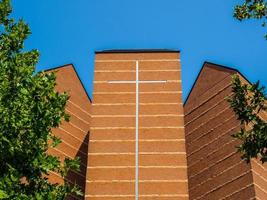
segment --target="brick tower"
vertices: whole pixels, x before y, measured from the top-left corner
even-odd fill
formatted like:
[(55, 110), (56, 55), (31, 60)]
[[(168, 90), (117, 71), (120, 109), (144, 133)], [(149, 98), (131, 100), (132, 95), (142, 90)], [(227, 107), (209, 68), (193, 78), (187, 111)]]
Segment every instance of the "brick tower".
[[(243, 83), (250, 83), (237, 70), (219, 65), (206, 62), (203, 67), (193, 87), (185, 104), (185, 119), (186, 141), (188, 165), (189, 185), (189, 192), (190, 200), (242, 200), (267, 199), (267, 164), (263, 164), (254, 159), (249, 164), (241, 160), (241, 154), (237, 153), (236, 146), (240, 144), (239, 140), (234, 139), (231, 135), (237, 132), (240, 128), (240, 124), (225, 98), (231, 94), (231, 76), (235, 74), (239, 75)], [(261, 117), (267, 120), (267, 115), (265, 112)]]
[(121, 50), (119, 51), (106, 51), (96, 52), (94, 86), (88, 159), (86, 188), (85, 199), (96, 200), (188, 200), (187, 165), (186, 161), (183, 114), (180, 65), (179, 52), (166, 50)]

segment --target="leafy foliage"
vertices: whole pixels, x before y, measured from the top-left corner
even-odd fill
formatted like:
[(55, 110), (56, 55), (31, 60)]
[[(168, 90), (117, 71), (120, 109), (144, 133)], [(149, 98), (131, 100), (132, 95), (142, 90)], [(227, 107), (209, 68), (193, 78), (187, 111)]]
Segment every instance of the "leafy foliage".
[(46, 153), (48, 149), (56, 146), (60, 143), (60, 139), (53, 135), (51, 129), (59, 126), (62, 119), (68, 120), (69, 116), (65, 112), (66, 103), (69, 97), (65, 92), (61, 94), (55, 91), (56, 77), (54, 73), (35, 73), (35, 66), (38, 61), (39, 55), (37, 50), (28, 51), (28, 52), (23, 51), (24, 42), (30, 34), (29, 26), (22, 20), (16, 21), (9, 17), (12, 11), (10, 0), (2, 0), (0, 3), (0, 199), (13, 200), (62, 200), (71, 192), (81, 194), (76, 185), (71, 185), (66, 181), (62, 184), (53, 184), (49, 182), (47, 177), (50, 171), (57, 173), (65, 180), (68, 170), (79, 170), (79, 160), (66, 159), (64, 163), (60, 162), (59, 158)]
[[(238, 149), (242, 154), (242, 158), (249, 162), (251, 158), (255, 158), (259, 157), (263, 163), (267, 161), (267, 123), (260, 117), (261, 113), (267, 111), (266, 102), (267, 98), (265, 92), (265, 88), (261, 86), (259, 82), (251, 85), (242, 83), (237, 75), (233, 75), (232, 88), (233, 95), (227, 99), (237, 116), (243, 126), (239, 132), (233, 135), (236, 138), (240, 139), (242, 141)], [(251, 128), (246, 128), (247, 125)]]
[[(234, 17), (237, 19), (241, 21), (247, 19), (254, 19), (261, 20), (262, 22), (262, 26), (266, 26), (267, 12), (267, 2), (264, 0), (245, 0), (245, 1), (243, 4), (235, 6)], [(267, 35), (265, 35), (266, 40), (267, 39)]]

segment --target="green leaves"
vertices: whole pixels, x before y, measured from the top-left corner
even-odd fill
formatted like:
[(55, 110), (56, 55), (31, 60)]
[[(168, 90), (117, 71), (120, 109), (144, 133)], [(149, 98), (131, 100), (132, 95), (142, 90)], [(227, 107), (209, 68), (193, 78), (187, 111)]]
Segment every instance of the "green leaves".
[(65, 178), (71, 170), (74, 171), (79, 172), (80, 170), (80, 158), (78, 157), (74, 158), (76, 159), (65, 158), (64, 163), (64, 167), (60, 169), (60, 172), (61, 176)]
[(242, 158), (249, 162), (251, 158), (260, 158), (263, 163), (267, 161), (267, 150), (266, 152), (267, 144), (267, 124), (265, 120), (261, 118), (261, 114), (267, 110), (266, 106), (266, 102), (267, 98), (265, 92), (265, 88), (261, 86), (259, 82), (251, 85), (246, 84), (242, 84), (242, 83), (237, 75), (233, 75), (232, 88), (233, 95), (227, 99), (235, 113), (240, 121), (242, 126), (241, 130), (237, 133), (233, 135), (237, 139), (241, 140), (241, 145), (237, 148), (242, 154)]
[[(234, 13), (234, 17), (240, 21), (247, 19), (254, 19), (261, 20), (262, 24), (263, 28), (264, 27), (266, 23), (267, 11), (267, 2), (264, 0), (247, 0), (241, 5), (237, 5), (235, 8)], [(267, 40), (267, 34), (265, 37), (266, 37)]]
[(8, 198), (8, 195), (2, 190), (0, 190), (0, 199), (4, 199)]
[(10, 14), (12, 11), (11, 7), (10, 2), (9, 0), (2, 0), (0, 3), (0, 24), (4, 24), (2, 25), (7, 26), (10, 20), (7, 18)]
[(256, 19), (261, 19), (265, 17), (266, 15), (267, 10), (266, 6), (267, 6), (265, 1), (263, 0), (249, 0), (251, 1), (246, 1), (241, 5), (237, 5), (235, 8), (234, 17), (241, 21), (245, 19), (255, 18)]
[[(39, 58), (39, 53), (36, 49), (28, 52), (23, 51), (24, 43), (25, 39), (29, 36), (30, 32), (29, 26), (21, 19), (17, 23), (9, 16), (12, 11), (9, 0), (0, 0), (0, 26), (4, 27), (0, 30), (0, 199), (11, 200), (15, 199), (20, 200), (63, 200), (68, 194), (73, 193), (81, 194), (79, 188), (75, 185), (71, 184), (65, 180), (66, 176), (70, 170), (79, 170), (79, 159), (71, 159), (67, 158), (64, 163), (60, 161), (58, 157), (46, 153), (49, 148), (55, 147), (60, 144), (61, 139), (52, 134), (52, 129), (57, 128), (63, 120), (68, 120), (69, 116), (65, 112), (65, 107), (69, 97), (67, 93), (59, 93), (55, 91), (56, 81), (56, 77), (54, 73), (35, 73), (35, 66)], [(47, 176), (51, 171), (60, 175), (64, 181), (64, 184), (53, 184), (48, 181)]]

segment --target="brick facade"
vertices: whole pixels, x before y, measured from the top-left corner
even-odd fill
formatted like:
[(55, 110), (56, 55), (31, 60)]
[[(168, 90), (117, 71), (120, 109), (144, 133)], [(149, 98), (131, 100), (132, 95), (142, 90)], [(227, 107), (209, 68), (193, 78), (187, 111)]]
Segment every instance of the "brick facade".
[(205, 63), (196, 81), (184, 106), (185, 110), (185, 118), (186, 142), (188, 166), (189, 182), (189, 192), (190, 200), (224, 199), (235, 200), (266, 199), (267, 194), (266, 171), (266, 165), (259, 164), (259, 162), (255, 160), (248, 164), (240, 159), (241, 155), (236, 152), (236, 147), (240, 143), (230, 135), (240, 130), (240, 123), (236, 118), (228, 103), (225, 98), (231, 94), (231, 76), (236, 73), (241, 77), (242, 81), (248, 83), (244, 77), (236, 70), (209, 63)]
[[(54, 155), (59, 156), (62, 161), (66, 157), (73, 158), (78, 156), (81, 159), (80, 172), (70, 172), (67, 177), (69, 181), (73, 183), (77, 183), (81, 188), (84, 193), (85, 191), (86, 175), (88, 152), (88, 147), (89, 135), (91, 116), (91, 101), (84, 89), (82, 84), (79, 79), (73, 65), (69, 64), (52, 70), (56, 73), (57, 79), (56, 78), (57, 84), (56, 88), (58, 92), (62, 92), (66, 91), (71, 96), (67, 104), (66, 111), (71, 117), (69, 122), (63, 122), (59, 128), (53, 130), (53, 133), (62, 139), (62, 143), (57, 147), (49, 150), (48, 152)], [(62, 181), (57, 174), (51, 174), (50, 179), (53, 182), (61, 183)], [(66, 199), (85, 199), (83, 198), (78, 198), (74, 196), (70, 196)]]
[(108, 81), (136, 81), (136, 61), (139, 61), (139, 80), (167, 80), (167, 83), (156, 83), (140, 84), (139, 113), (139, 200), (170, 200), (175, 199), (177, 200), (188, 199), (187, 184), (187, 175), (184, 134), (182, 101), (179, 53), (175, 52), (166, 52), (142, 53), (124, 52), (104, 53), (96, 53), (94, 84), (91, 130), (89, 145), (89, 150), (86, 193), (86, 199), (97, 200), (131, 200), (135, 199), (135, 160), (136, 94), (136, 85), (133, 83), (121, 83), (113, 84)]
[[(79, 199), (97, 200), (134, 200), (136, 192), (136, 96), (136, 67), (138, 62), (139, 71), (138, 76), (140, 81), (162, 81), (164, 82), (144, 83), (139, 84), (138, 130), (139, 140), (138, 144), (139, 200), (216, 200), (220, 199), (237, 200), (267, 199), (267, 167), (256, 160), (248, 164), (242, 161), (235, 147), (239, 142), (230, 136), (240, 129), (240, 123), (224, 98), (231, 94), (231, 78), (232, 74), (239, 74), (244, 83), (248, 81), (236, 70), (210, 63), (205, 63), (197, 79), (183, 108), (182, 101), (181, 72), (179, 52), (171, 51), (105, 51), (96, 53), (94, 82), (93, 103), (88, 97), (72, 65), (68, 65), (55, 69), (57, 76), (57, 91), (69, 91), (70, 97), (66, 110), (71, 116), (70, 123), (64, 123), (53, 132), (64, 140), (56, 149), (50, 149), (49, 153), (57, 155), (62, 159), (66, 156), (71, 157), (80, 156), (82, 160), (80, 173), (70, 173), (68, 179), (79, 184), (83, 190), (85, 196)], [(56, 174), (51, 174), (50, 180), (54, 182), (62, 182)], [(262, 113), (262, 118), (267, 119), (267, 113)], [(77, 199), (79, 198), (70, 195), (67, 199)]]

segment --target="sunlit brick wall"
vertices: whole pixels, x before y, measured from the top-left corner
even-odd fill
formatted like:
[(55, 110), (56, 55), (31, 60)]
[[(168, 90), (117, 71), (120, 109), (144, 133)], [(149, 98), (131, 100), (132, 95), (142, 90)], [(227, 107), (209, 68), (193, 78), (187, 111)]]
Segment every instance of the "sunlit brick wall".
[(255, 192), (253, 180), (251, 164), (248, 164), (240, 159), (241, 155), (237, 152), (236, 146), (240, 143), (235, 139), (231, 135), (237, 132), (240, 128), (240, 122), (236, 120), (236, 117), (225, 98), (231, 94), (231, 75), (238, 73), (231, 69), (226, 68), (210, 63), (205, 63), (203, 68), (199, 76), (185, 105), (186, 146), (187, 150), (188, 169), (189, 179), (189, 190), (190, 200), (223, 199), (231, 199), (233, 200), (240, 199), (244, 200), (255, 199)]
[(125, 80), (123, 81), (136, 80), (136, 61), (139, 61), (139, 80), (167, 80), (168, 83), (140, 84), (139, 115), (139, 200), (183, 200), (188, 199), (187, 178), (187, 169), (185, 149), (182, 99), (181, 78), (179, 53), (175, 52), (145, 52), (141, 53), (135, 52), (115, 52), (111, 53), (96, 53), (94, 84), (91, 130), (89, 148), (86, 194), (86, 199), (95, 200), (135, 200), (135, 132), (136, 98), (136, 85), (131, 83), (112, 84), (107, 81)]
[[(67, 178), (71, 183), (75, 183), (80, 186), (82, 191), (85, 192), (86, 175), (88, 152), (88, 147), (90, 124), (91, 118), (90, 114), (91, 110), (91, 104), (90, 100), (85, 91), (72, 65), (67, 65), (62, 67), (55, 69), (57, 80), (56, 78), (57, 84), (56, 89), (60, 92), (66, 91), (71, 96), (67, 104), (66, 111), (70, 116), (70, 122), (63, 122), (59, 128), (53, 130), (54, 134), (61, 138), (62, 142), (59, 146), (53, 149), (49, 149), (48, 152), (54, 155), (59, 156), (63, 161), (65, 157), (73, 158), (76, 157), (80, 157), (81, 161), (80, 168), (80, 172), (70, 172)], [(57, 174), (51, 174), (50, 179), (53, 182), (63, 182)], [(78, 198), (74, 196), (70, 196), (66, 199), (84, 199), (84, 197)]]

